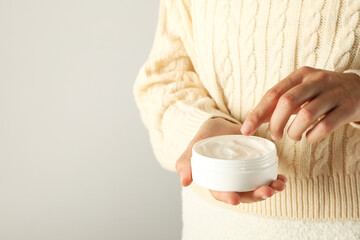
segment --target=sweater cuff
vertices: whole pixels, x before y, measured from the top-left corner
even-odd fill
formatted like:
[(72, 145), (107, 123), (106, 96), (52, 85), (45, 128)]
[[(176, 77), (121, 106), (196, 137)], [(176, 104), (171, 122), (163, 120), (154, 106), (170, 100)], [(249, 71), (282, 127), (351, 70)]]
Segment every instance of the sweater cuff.
[(360, 129), (360, 122), (350, 122), (349, 124), (353, 127), (355, 128)]
[(213, 118), (217, 118), (219, 117), (229, 121), (236, 124), (240, 124), (239, 125), (240, 128), (241, 124), (238, 120), (223, 112), (217, 109), (213, 108), (209, 109), (207, 109), (207, 111), (200, 110), (198, 109), (194, 109), (189, 116), (187, 125), (189, 133), (193, 135), (198, 131), (201, 126), (205, 121)]
[(213, 118), (220, 117), (236, 124), (239, 124), (239, 128), (241, 127), (241, 123), (236, 119), (217, 108), (209, 107), (207, 108), (192, 108), (191, 111), (180, 111), (176, 108), (169, 108), (164, 114), (162, 122), (162, 127), (163, 139), (166, 139), (161, 148), (158, 148), (158, 158), (162, 166), (166, 169), (172, 171), (176, 171), (175, 166), (177, 160), (197, 133), (202, 124), (209, 119)]
[[(177, 141), (182, 140), (174, 138), (174, 136), (183, 136), (182, 138), (187, 144), (193, 139), (200, 128), (204, 122), (210, 119), (219, 117), (239, 125), (241, 128), (241, 123), (236, 119), (220, 110), (219, 109), (210, 107), (206, 109), (193, 108), (190, 112), (177, 112), (177, 114), (169, 113), (169, 119), (167, 119), (167, 114), (165, 113), (163, 122), (165, 125), (166, 130), (164, 132), (168, 132), (170, 133), (172, 129), (177, 132), (170, 135), (173, 136), (167, 139), (174, 139)], [(172, 117), (175, 116), (175, 119)]]
[(345, 73), (353, 73), (359, 76), (360, 78), (360, 69), (348, 69), (342, 72)]

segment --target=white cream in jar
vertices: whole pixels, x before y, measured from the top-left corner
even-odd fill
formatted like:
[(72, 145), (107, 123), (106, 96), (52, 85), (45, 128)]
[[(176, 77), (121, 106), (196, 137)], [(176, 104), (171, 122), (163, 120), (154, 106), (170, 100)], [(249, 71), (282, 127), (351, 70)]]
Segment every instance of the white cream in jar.
[(253, 190), (262, 185), (268, 185), (277, 178), (278, 172), (278, 158), (276, 154), (276, 148), (274, 143), (264, 138), (254, 136), (234, 135), (222, 135), (204, 139), (194, 144), (192, 151), (191, 166), (193, 181), (203, 187), (214, 190), (223, 191), (234, 191), (241, 192)]

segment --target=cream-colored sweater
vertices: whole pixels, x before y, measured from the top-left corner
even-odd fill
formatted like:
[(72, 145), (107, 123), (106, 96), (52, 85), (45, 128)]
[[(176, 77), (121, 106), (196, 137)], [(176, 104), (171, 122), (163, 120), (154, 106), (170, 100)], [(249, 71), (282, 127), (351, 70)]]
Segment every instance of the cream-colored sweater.
[[(247, 114), (258, 102), (267, 90), (298, 68), (305, 65), (327, 70), (360, 74), (360, 0), (245, 0), (161, 0), (157, 30), (152, 49), (147, 60), (140, 69), (134, 87), (134, 95), (144, 123), (149, 131), (152, 145), (157, 159), (164, 168), (174, 172), (176, 161), (194, 136), (202, 123), (211, 117), (219, 116), (240, 124), (244, 121)], [(264, 201), (253, 203), (245, 203), (234, 206), (215, 200), (206, 189), (192, 183), (191, 188), (203, 198), (219, 206), (237, 211), (264, 216), (293, 219), (332, 220), (360, 220), (360, 127), (352, 123), (342, 126), (318, 144), (311, 144), (303, 137), (301, 141), (294, 141), (285, 134), (281, 141), (276, 142), (279, 158), (279, 172), (287, 176), (289, 180), (285, 190)], [(258, 130), (255, 135), (271, 139), (267, 129), (267, 124), (263, 124)]]

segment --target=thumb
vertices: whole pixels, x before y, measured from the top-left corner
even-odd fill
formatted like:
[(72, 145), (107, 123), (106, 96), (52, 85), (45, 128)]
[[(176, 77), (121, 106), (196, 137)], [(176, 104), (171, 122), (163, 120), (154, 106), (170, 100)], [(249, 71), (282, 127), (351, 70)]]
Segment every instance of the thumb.
[(185, 187), (191, 184), (192, 180), (191, 168), (191, 164), (192, 148), (193, 144), (192, 143), (190, 147), (190, 144), (187, 148), (177, 161), (176, 164), (176, 170), (180, 176), (181, 185)]

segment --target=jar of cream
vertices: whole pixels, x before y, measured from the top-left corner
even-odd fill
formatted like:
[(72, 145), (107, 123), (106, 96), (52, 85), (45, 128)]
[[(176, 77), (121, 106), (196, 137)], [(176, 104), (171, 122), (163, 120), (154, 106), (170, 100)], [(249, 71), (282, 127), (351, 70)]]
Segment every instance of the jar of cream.
[(272, 181), (277, 179), (278, 171), (278, 159), (276, 151), (276, 147), (274, 143), (264, 138), (254, 136), (234, 135), (222, 135), (204, 139), (195, 143), (192, 149), (191, 168), (193, 181), (199, 185), (208, 189), (223, 191), (233, 191), (240, 192), (251, 191), (262, 185), (269, 185)]

